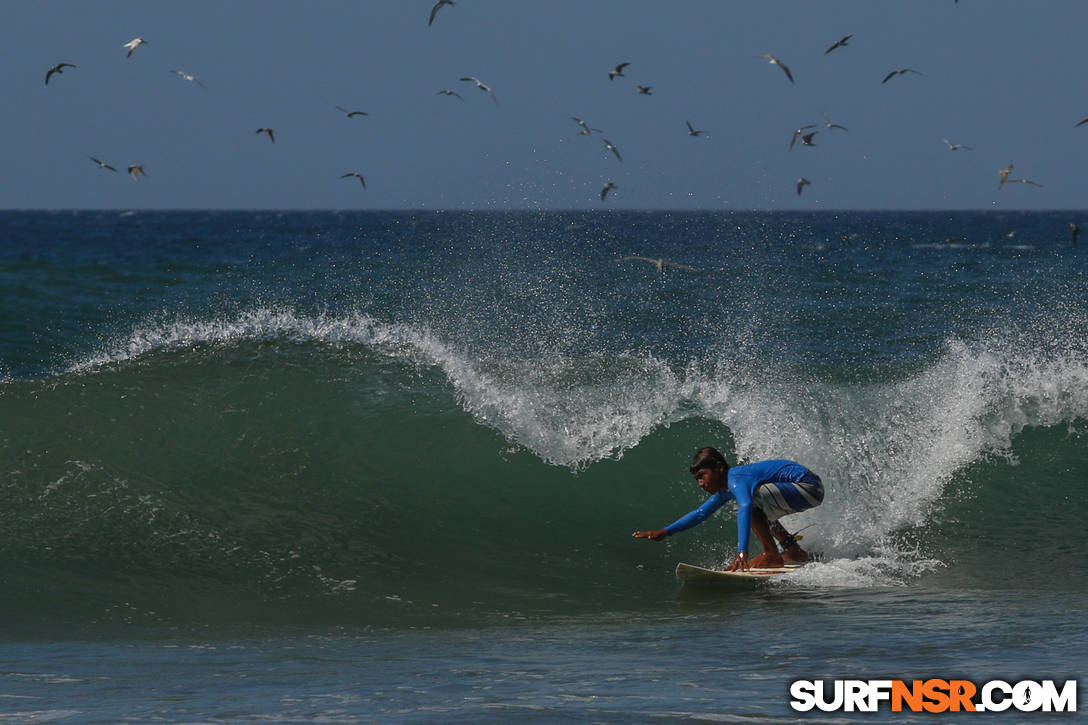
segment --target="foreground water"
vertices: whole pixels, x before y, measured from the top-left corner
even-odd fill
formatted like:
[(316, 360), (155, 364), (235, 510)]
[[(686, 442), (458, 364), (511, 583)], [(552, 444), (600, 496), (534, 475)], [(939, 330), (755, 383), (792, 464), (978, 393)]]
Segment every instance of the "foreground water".
[[(635, 720), (790, 721), (788, 683), (803, 678), (1073, 679), (1084, 669), (1088, 594), (1079, 540), (1087, 517), (1088, 285), (1083, 251), (1068, 239), (1073, 214), (469, 213), (8, 213), (0, 214), (0, 705), (15, 720), (395, 720), (628, 722)], [(685, 469), (692, 450), (711, 443), (735, 460), (789, 456), (819, 471), (829, 489), (824, 506), (787, 520), (824, 559), (774, 587), (738, 594), (680, 592), (670, 571), (679, 559), (713, 566), (732, 558), (736, 530), (728, 512), (662, 545), (630, 540), (630, 531), (664, 525), (701, 501)]]

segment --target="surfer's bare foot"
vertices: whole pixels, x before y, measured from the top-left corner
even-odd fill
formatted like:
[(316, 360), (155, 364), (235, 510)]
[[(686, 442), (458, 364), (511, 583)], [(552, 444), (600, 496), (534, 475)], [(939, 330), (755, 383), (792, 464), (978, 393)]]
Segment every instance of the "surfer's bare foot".
[(777, 554), (771, 554), (764, 552), (753, 558), (750, 563), (751, 568), (756, 568), (765, 569), (782, 567), (784, 563), (782, 557)]
[(809, 555), (797, 544), (793, 544), (782, 553), (782, 557), (786, 562), (801, 563), (806, 563), (810, 561)]

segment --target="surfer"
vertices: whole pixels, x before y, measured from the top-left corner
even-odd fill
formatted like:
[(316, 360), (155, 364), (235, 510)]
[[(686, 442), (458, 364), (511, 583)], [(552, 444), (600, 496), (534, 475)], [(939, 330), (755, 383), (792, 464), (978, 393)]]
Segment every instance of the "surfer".
[[(818, 476), (800, 464), (788, 460), (778, 459), (731, 467), (717, 448), (707, 447), (697, 451), (689, 468), (699, 487), (711, 495), (703, 504), (663, 529), (634, 532), (633, 537), (660, 541), (668, 536), (698, 525), (729, 500), (737, 500), (738, 551), (727, 571), (746, 571), (752, 568), (771, 568), (784, 566), (784, 562), (805, 562), (810, 559), (794, 538), (777, 520), (783, 516), (806, 510), (822, 504), (824, 495), (822, 483)], [(747, 556), (749, 529), (754, 530), (764, 551), (750, 561)], [(775, 540), (782, 546), (782, 554), (778, 550)]]

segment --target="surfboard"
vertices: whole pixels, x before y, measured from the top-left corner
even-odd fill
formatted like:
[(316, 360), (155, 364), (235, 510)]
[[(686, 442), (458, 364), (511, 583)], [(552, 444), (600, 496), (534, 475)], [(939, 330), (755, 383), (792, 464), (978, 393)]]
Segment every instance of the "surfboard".
[(709, 569), (695, 565), (681, 562), (677, 564), (675, 572), (682, 584), (706, 584), (720, 586), (730, 586), (738, 588), (753, 587), (759, 583), (795, 571), (804, 564), (799, 563), (789, 563), (779, 568), (753, 569), (744, 572), (740, 571), (728, 571)]

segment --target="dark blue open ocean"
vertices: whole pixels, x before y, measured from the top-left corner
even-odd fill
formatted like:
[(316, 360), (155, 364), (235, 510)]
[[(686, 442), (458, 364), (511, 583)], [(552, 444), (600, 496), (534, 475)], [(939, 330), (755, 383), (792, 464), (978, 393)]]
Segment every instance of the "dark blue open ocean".
[[(796, 679), (1080, 679), (1088, 667), (1088, 239), (1074, 245), (1069, 225), (1079, 213), (109, 212), (0, 212), (0, 720), (7, 722), (794, 722), (788, 687)], [(629, 538), (633, 530), (662, 527), (703, 500), (686, 469), (693, 450), (715, 444), (735, 463), (787, 456), (819, 472), (828, 491), (824, 506), (786, 520), (824, 560), (757, 591), (684, 593), (672, 574), (677, 561), (723, 565), (736, 551), (735, 521), (728, 507), (702, 526), (659, 544)], [(990, 720), (1048, 719), (1007, 712)], [(835, 721), (875, 717), (825, 713)]]

